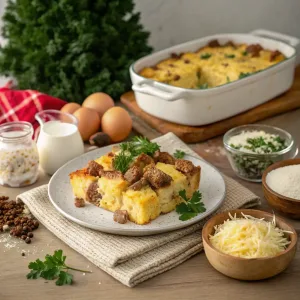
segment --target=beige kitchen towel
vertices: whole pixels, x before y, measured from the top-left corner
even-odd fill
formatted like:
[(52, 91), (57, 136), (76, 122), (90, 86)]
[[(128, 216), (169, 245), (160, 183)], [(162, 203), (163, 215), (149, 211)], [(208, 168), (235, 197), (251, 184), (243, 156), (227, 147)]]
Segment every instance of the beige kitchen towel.
[[(207, 219), (201, 222), (186, 228), (167, 233), (152, 236), (140, 237), (130, 237), (114, 235), (99, 232), (83, 227), (64, 218), (52, 205), (48, 198), (47, 184), (26, 192), (18, 196), (29, 208), (32, 213), (39, 221), (59, 238), (71, 247), (84, 256), (97, 266), (127, 286), (132, 287), (150, 278), (168, 270), (174, 267), (203, 250), (201, 235), (201, 229)], [(226, 187), (226, 198), (223, 204), (216, 213), (232, 209), (243, 207), (252, 207), (260, 204), (259, 198), (250, 191), (232, 179), (224, 176)], [(180, 149), (193, 156), (199, 156), (187, 146), (172, 133), (169, 133), (154, 140), (171, 153), (176, 149)]]

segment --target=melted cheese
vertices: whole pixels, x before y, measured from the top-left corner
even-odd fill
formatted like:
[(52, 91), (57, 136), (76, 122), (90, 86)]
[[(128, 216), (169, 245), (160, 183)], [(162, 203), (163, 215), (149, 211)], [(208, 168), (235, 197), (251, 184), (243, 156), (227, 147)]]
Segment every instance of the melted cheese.
[(244, 214), (244, 218), (237, 218), (230, 215), (230, 219), (226, 220), (223, 224), (216, 226), (214, 235), (210, 236), (210, 241), (215, 248), (224, 253), (234, 256), (246, 258), (250, 258), (269, 257), (274, 256), (285, 250), (290, 241), (285, 236), (285, 232), (277, 227), (276, 228), (275, 217), (272, 222), (268, 222), (262, 219), (258, 219)]

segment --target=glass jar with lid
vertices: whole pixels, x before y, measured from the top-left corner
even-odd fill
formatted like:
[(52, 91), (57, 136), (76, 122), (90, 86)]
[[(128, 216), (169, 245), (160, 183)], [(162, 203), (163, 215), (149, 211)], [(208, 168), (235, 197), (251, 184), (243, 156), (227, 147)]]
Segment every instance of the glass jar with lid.
[(0, 185), (4, 185), (12, 187), (19, 187), (32, 184), (37, 181), (38, 175), (39, 159), (37, 147), (35, 142), (32, 138), (33, 134), (33, 128), (31, 124), (27, 122), (20, 121), (18, 122), (11, 122), (0, 125)]

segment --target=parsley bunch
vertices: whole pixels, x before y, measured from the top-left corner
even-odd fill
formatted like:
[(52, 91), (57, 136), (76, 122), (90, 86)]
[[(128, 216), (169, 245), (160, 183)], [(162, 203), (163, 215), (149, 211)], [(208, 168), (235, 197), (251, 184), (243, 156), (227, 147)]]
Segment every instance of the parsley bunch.
[(27, 275), (27, 279), (34, 279), (43, 278), (47, 280), (56, 280), (56, 285), (61, 286), (65, 284), (71, 285), (73, 281), (73, 275), (67, 272), (69, 270), (73, 270), (87, 273), (91, 273), (91, 271), (86, 271), (70, 267), (65, 264), (66, 256), (63, 256), (63, 250), (56, 250), (53, 255), (46, 255), (44, 262), (38, 259), (34, 262), (29, 262), (28, 268), (32, 270)]
[(129, 66), (137, 59), (150, 53), (152, 49), (146, 44), (150, 33), (145, 31), (140, 22), (140, 13), (134, 10), (134, 0), (95, 0), (91, 1), (77, 0), (29, 0), (15, 1), (9, 0), (7, 3), (3, 17), (3, 27), (2, 35), (8, 42), (0, 48), (0, 74), (14, 77), (17, 81), (19, 89), (33, 89), (66, 100), (80, 103), (91, 93), (102, 91), (114, 98), (118, 97), (124, 92), (130, 89)]
[(189, 199), (187, 198), (185, 189), (179, 192), (180, 197), (185, 201), (176, 206), (176, 212), (181, 215), (180, 216), (179, 218), (181, 221), (185, 221), (195, 217), (200, 213), (205, 212), (206, 210), (204, 203), (202, 201), (202, 194), (198, 190), (194, 192), (191, 198)]

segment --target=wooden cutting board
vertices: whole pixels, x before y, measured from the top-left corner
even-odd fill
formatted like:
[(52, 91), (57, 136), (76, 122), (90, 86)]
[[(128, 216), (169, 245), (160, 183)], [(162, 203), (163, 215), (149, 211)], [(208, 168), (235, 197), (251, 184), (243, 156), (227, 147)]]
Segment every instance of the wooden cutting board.
[[(153, 116), (141, 110), (136, 102), (134, 93), (131, 91), (126, 93), (121, 96), (121, 102), (135, 115), (143, 120), (159, 132), (163, 134), (170, 132), (174, 133), (186, 143), (194, 143), (204, 141), (224, 133), (231, 128), (241, 125), (253, 123), (279, 114), (295, 109), (300, 107), (300, 67), (296, 67), (295, 78), (293, 85), (289, 91), (270, 101), (238, 115), (207, 125), (197, 127), (181, 125), (163, 120)], [(139, 123), (135, 122), (133, 126), (136, 131), (140, 132), (139, 127)]]

